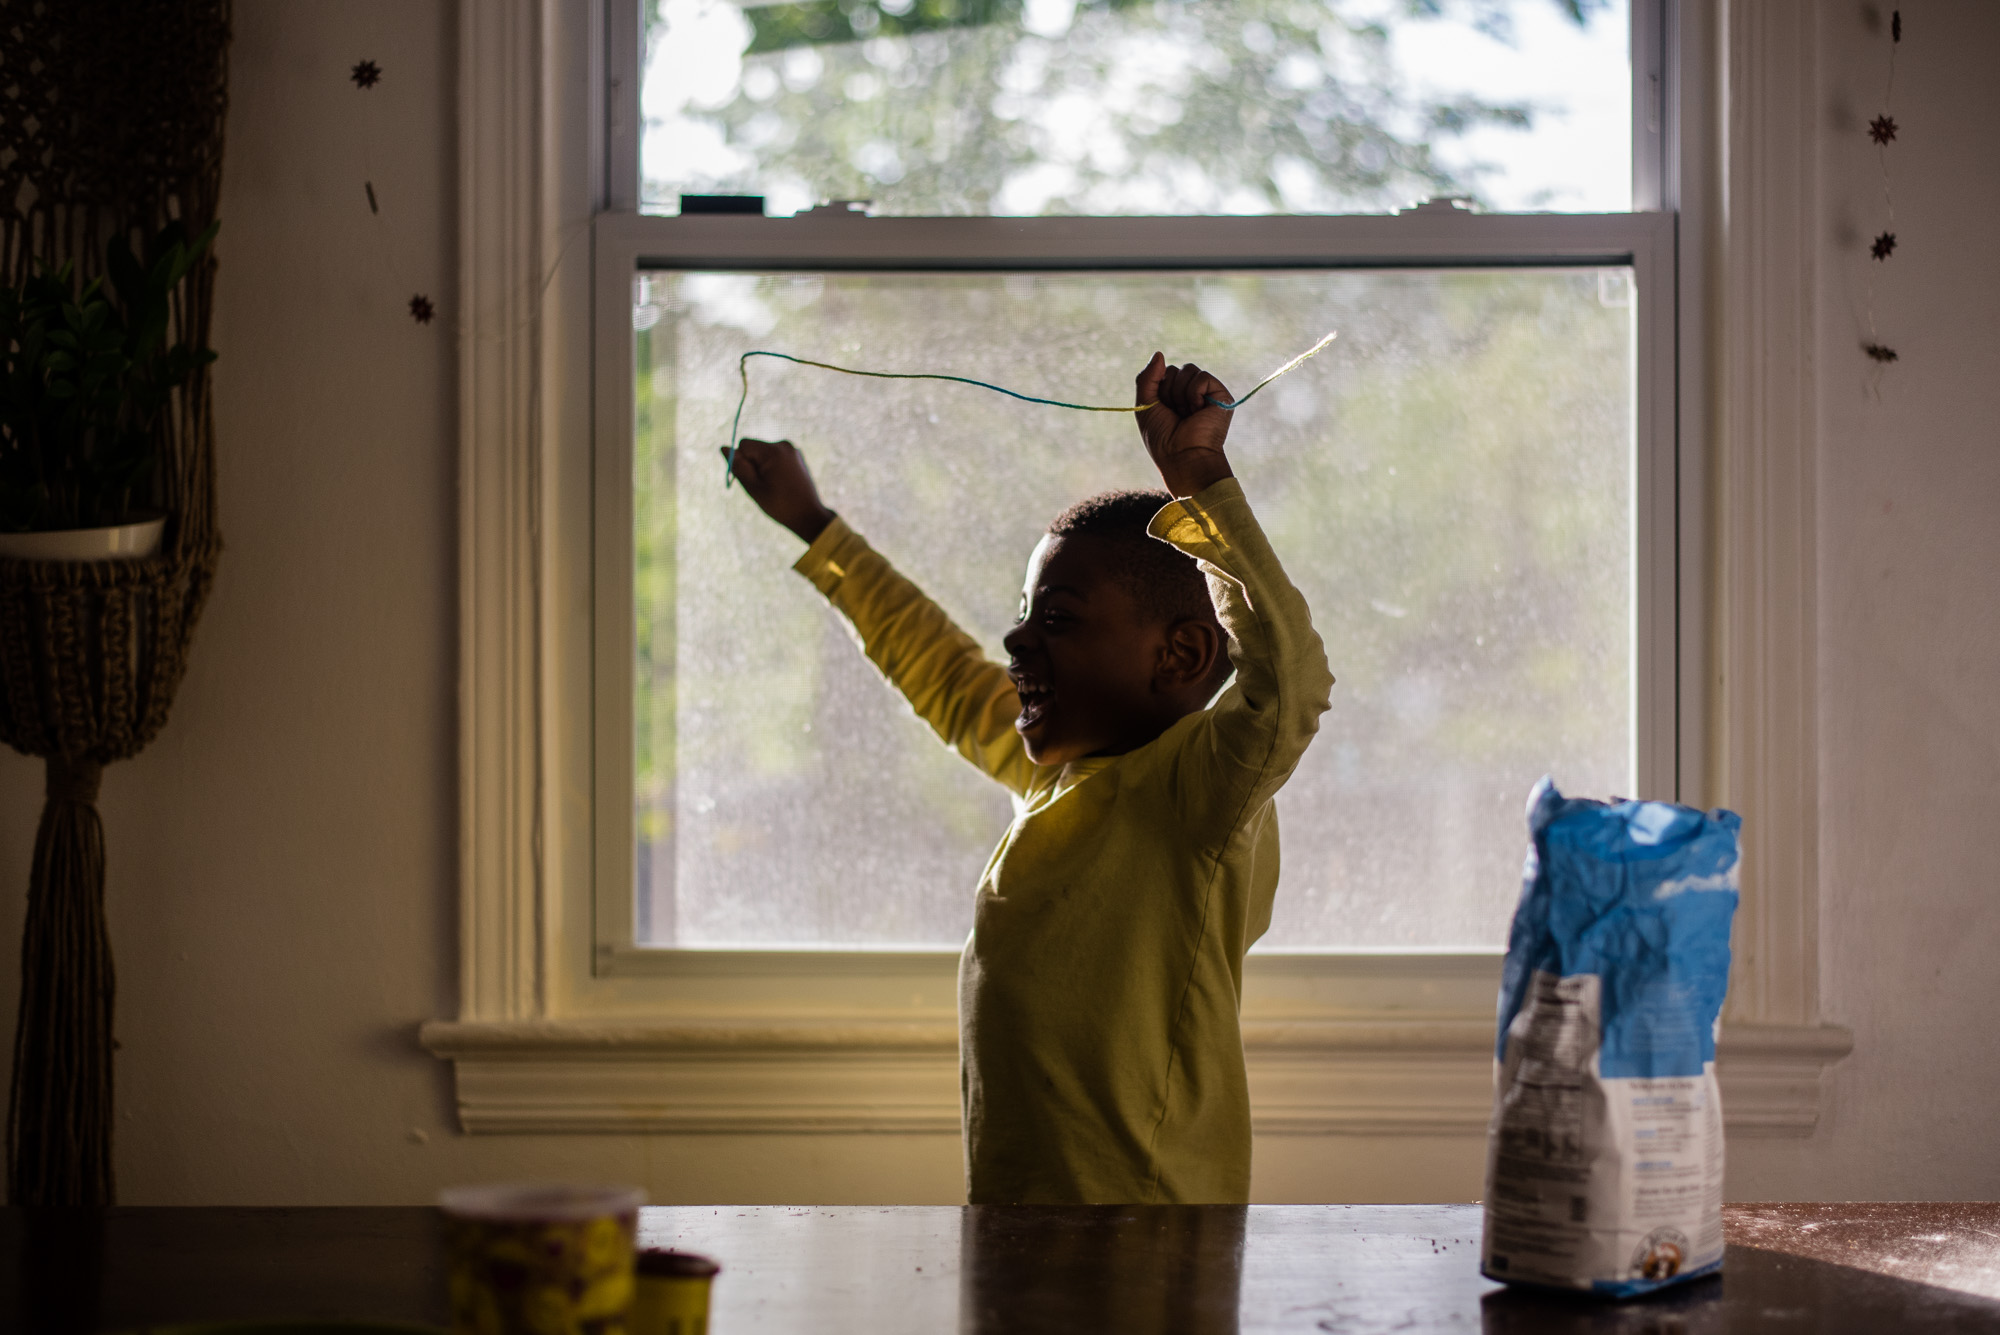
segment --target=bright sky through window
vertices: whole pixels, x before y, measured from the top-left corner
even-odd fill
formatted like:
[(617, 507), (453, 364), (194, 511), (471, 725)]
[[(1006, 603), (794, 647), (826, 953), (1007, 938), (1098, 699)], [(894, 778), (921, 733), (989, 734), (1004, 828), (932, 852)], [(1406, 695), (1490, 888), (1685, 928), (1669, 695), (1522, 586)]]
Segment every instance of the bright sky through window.
[(1230, 214), (1383, 211), (1438, 193), (1469, 195), (1491, 210), (1623, 211), (1631, 207), (1629, 20), (1624, 0), (1443, 0), (1434, 16), (1395, 0), (853, 0), (740, 5), (729, 0), (658, 0), (649, 15), (643, 90), (642, 191), (648, 209), (674, 212), (680, 193), (761, 193), (771, 214), (786, 215), (828, 198), (871, 198), (881, 214)]

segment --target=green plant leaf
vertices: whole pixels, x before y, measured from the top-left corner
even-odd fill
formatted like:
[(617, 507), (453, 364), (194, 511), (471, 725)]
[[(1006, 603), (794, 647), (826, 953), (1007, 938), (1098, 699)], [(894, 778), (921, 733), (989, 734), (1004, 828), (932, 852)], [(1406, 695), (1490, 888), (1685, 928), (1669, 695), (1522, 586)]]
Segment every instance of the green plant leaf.
[(111, 239), (105, 250), (106, 275), (79, 287), (75, 267), (37, 263), (35, 273), (11, 288), (0, 288), (0, 527), (51, 527), (115, 520), (148, 494), (143, 490), (163, 471), (158, 423), (174, 392), (216, 357), (212, 350), (174, 335), (173, 296), (196, 268), (218, 229), (212, 224), (192, 243), (176, 222), (146, 240), (144, 261), (135, 253), (129, 233)]

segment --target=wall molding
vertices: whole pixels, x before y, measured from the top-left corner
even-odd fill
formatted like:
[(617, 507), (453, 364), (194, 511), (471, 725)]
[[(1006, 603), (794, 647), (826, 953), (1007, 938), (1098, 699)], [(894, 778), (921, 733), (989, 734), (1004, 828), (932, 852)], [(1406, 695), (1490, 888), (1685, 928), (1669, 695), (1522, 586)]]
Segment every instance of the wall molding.
[[(957, 1027), (949, 1016), (896, 1020), (812, 1015), (772, 1020), (720, 1019), (699, 1023), (615, 1022), (433, 1022), (423, 1026), (419, 1040), (432, 1053), (455, 1062), (460, 1123), (471, 1133), (958, 1133)], [(1484, 1135), (1491, 1107), (1493, 1026), (1489, 1019), (1328, 1019), (1245, 1020), (1244, 1031), (1256, 1133), (1267, 1135)], [(1823, 1071), (1852, 1046), (1847, 1031), (1828, 1027), (1725, 1026), (1717, 1058), (1727, 1127), (1733, 1136), (1806, 1136), (1818, 1125)]]
[(588, 679), (591, 336), (590, 220), (603, 201), (601, 125), (589, 93), (601, 72), (603, 0), (485, 0), (459, 6), (459, 250), (462, 311), (459, 322), (459, 862), (461, 1019), (528, 1019), (557, 1009), (574, 937), (572, 884), (588, 885), (587, 842), (573, 832), (590, 808), (588, 717), (579, 720), (573, 682)]
[(1719, 436), (1720, 536), (1716, 693), (1720, 736), (1713, 792), (1744, 817), (1743, 888), (1728, 1016), (1756, 1023), (1802, 1025), (1818, 1020), (1819, 793), (1816, 556), (1815, 246), (1805, 243), (1817, 230), (1817, 7), (1809, 0), (1731, 0), (1726, 18), (1726, 166), (1719, 364), (1723, 405)]
[(1825, 1071), (1852, 1051), (1853, 1035), (1843, 1027), (1827, 1025), (1800, 1026), (1723, 1024), (1716, 1068), (1721, 1086), (1726, 1130), (1733, 1137), (1806, 1137), (1816, 1130), (1822, 1109)]
[(460, 1014), (469, 1017), (516, 1017), (538, 1013), (544, 969), (541, 903), (542, 859), (542, 434), (538, 411), (544, 374), (539, 326), (546, 213), (542, 190), (544, 111), (542, 0), (484, 0), (459, 9), (459, 562)]

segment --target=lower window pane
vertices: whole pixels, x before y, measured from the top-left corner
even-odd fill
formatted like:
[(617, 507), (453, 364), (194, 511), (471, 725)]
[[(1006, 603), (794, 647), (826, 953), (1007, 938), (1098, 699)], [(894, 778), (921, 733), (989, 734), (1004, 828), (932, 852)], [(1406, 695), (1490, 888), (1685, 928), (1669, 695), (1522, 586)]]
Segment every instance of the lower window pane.
[[(859, 368), (971, 375), (1035, 395), (1114, 405), (1129, 400), (1133, 375), (1154, 347), (1214, 369), (1238, 393), (1334, 328), (1340, 339), (1241, 411), (1231, 430), (1230, 456), (1261, 521), (1310, 605), (1339, 683), (1317, 739), (1279, 799), (1285, 868), (1267, 948), (1498, 946), (1519, 886), (1525, 794), (1544, 771), (1581, 795), (1631, 792), (1633, 771), (1634, 311), (1627, 268), (1110, 274), (647, 274), (639, 281), (635, 497), (637, 922), (640, 943), (671, 947), (958, 945), (969, 927), (975, 879), (1010, 817), (1007, 796), (944, 749), (862, 657), (839, 617), (789, 568), (801, 547), (721, 479), (742, 351), (759, 347)], [(999, 657), (1030, 549), (1055, 513), (1096, 490), (1157, 485), (1130, 417), (1031, 406), (959, 384), (870, 380), (756, 359), (743, 434), (797, 442), (831, 505)]]

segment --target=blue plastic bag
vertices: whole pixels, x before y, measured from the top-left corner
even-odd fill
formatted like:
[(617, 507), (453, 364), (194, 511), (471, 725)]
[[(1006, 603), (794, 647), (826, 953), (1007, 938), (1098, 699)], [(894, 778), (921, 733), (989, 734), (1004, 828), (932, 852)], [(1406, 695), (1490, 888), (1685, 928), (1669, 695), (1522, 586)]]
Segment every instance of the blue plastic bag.
[(1489, 1130), (1482, 1271), (1494, 1279), (1629, 1296), (1717, 1271), (1722, 1261), (1723, 1124), (1714, 1068), (1716, 1028), (1728, 980), (1730, 926), (1738, 900), (1739, 817), (1656, 802), (1607, 803), (1564, 798), (1545, 777), (1530, 796), (1528, 818), (1532, 841), (1510, 938), (1499, 1001), (1495, 1107)]

